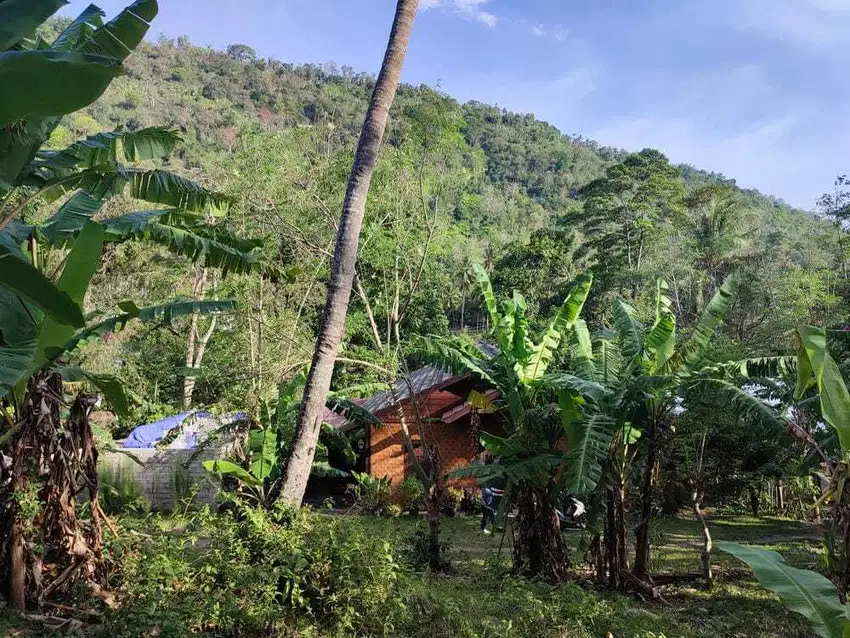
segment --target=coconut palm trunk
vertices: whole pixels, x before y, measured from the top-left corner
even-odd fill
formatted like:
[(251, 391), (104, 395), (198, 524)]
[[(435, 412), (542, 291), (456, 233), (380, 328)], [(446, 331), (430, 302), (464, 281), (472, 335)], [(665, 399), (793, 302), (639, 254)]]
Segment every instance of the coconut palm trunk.
[(307, 380), (291, 453), (287, 461), (282, 496), (289, 503), (300, 505), (304, 496), (319, 435), (326, 396), (330, 386), (336, 357), (343, 332), (355, 271), (359, 240), (369, 187), (381, 145), (390, 107), (397, 89), (409, 38), (417, 10), (418, 0), (398, 0), (396, 11), (381, 70), (377, 79), (361, 133), (348, 183), (339, 225), (327, 297), (310, 370)]

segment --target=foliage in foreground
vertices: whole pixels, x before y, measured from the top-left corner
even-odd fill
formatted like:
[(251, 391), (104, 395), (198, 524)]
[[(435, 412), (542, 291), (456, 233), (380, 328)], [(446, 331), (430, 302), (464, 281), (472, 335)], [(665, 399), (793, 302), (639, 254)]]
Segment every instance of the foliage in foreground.
[(779, 553), (758, 548), (727, 542), (718, 542), (718, 547), (745, 562), (750, 566), (761, 584), (777, 594), (785, 605), (791, 610), (805, 616), (816, 633), (825, 638), (842, 638), (850, 635), (850, 608), (841, 603), (834, 585), (823, 575), (813, 571), (800, 569), (788, 565)]
[[(422, 523), (413, 518), (333, 517), (301, 511), (288, 527), (273, 520), (281, 514), (254, 511), (250, 520), (204, 513), (192, 517), (125, 519), (121, 543), (130, 543), (123, 557), (124, 577), (113, 583), (121, 608), (107, 614), (101, 635), (138, 636), (157, 629), (159, 636), (393, 636), (412, 638), (547, 637), (598, 638), (609, 633), (618, 638), (704, 638), (718, 636), (751, 636), (755, 638), (811, 638), (804, 625), (739, 569), (726, 569), (735, 563), (721, 554), (719, 578), (711, 592), (683, 587), (671, 592), (670, 605), (647, 605), (632, 597), (599, 592), (571, 581), (552, 588), (544, 583), (505, 577), (510, 564), (507, 555), (496, 556), (499, 538), (477, 535), (478, 520), (459, 517), (444, 521), (446, 538), (453, 541), (451, 575), (434, 577), (409, 571), (395, 556), (405, 549), (406, 536)], [(309, 592), (301, 603), (273, 592), (292, 582)], [(691, 551), (668, 548), (665, 568), (693, 558)], [(717, 530), (722, 537), (742, 538), (738, 518)], [(677, 533), (696, 533), (693, 523), (678, 519), (664, 523)], [(799, 533), (799, 528), (773, 527), (769, 530), (783, 534)], [(784, 545), (776, 548), (794, 553), (796, 549)], [(107, 548), (117, 557), (115, 544)], [(288, 557), (295, 551), (303, 560)], [(805, 549), (806, 561), (814, 548)]]
[(368, 534), (350, 520), (279, 508), (269, 512), (236, 502), (233, 513), (215, 516), (204, 510), (188, 522), (190, 543), (164, 532), (156, 532), (141, 542), (125, 549), (120, 587), (121, 607), (107, 620), (102, 636), (140, 636), (152, 631), (163, 637), (191, 636), (201, 632), (229, 636), (277, 635), (297, 628), (320, 627), (335, 635), (392, 634), (391, 622), (400, 603), (393, 597), (400, 570), (389, 542)]

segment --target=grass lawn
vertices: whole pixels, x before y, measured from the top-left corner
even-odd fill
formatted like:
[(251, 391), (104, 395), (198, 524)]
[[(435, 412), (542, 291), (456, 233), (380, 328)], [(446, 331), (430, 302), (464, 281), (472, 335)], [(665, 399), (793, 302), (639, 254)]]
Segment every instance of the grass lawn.
[[(787, 612), (774, 595), (759, 587), (747, 566), (717, 551), (714, 556), (717, 578), (714, 588), (707, 592), (700, 583), (665, 588), (665, 603), (643, 602), (632, 597), (597, 590), (589, 583), (566, 583), (555, 588), (510, 577), (510, 534), (480, 535), (478, 517), (443, 518), (443, 539), (449, 542), (453, 573), (436, 576), (407, 569), (397, 587), (398, 597), (410, 621), (391, 635), (413, 637), (475, 637), (522, 636), (570, 638), (662, 638), (696, 638), (726, 636), (748, 638), (812, 638), (803, 620)], [(715, 516), (709, 523), (715, 539), (756, 543), (781, 553), (791, 565), (817, 569), (820, 544), (818, 528), (784, 519)], [(661, 520), (654, 531), (655, 548), (652, 559), (653, 571), (698, 571), (700, 539), (697, 522), (685, 517), (672, 517)], [(407, 537), (424, 531), (425, 517), (376, 518), (352, 516), (352, 524), (362, 525), (369, 533), (386, 539), (401, 551)], [(155, 527), (181, 540), (188, 535), (168, 517), (123, 520), (125, 527), (140, 530)], [(36, 625), (26, 625), (0, 608), (0, 638), (43, 635)], [(566, 533), (575, 564), (581, 563), (583, 536), (581, 530)], [(204, 542), (193, 547), (203, 553)]]
[[(720, 636), (756, 638), (808, 638), (813, 636), (803, 619), (788, 612), (773, 594), (760, 587), (747, 566), (718, 551), (713, 554), (717, 582), (709, 592), (700, 583), (666, 587), (664, 594), (667, 604), (645, 603), (630, 597), (595, 591), (591, 585), (551, 587), (519, 581), (505, 576), (510, 564), (510, 534), (481, 535), (478, 530), (479, 519), (474, 517), (443, 518), (442, 535), (451, 545), (450, 555), (456, 572), (450, 576), (430, 577), (424, 573), (410, 576), (412, 589), (452, 603), (477, 631), (468, 635), (497, 636), (568, 636), (661, 637), (697, 637)], [(753, 543), (781, 553), (791, 565), (817, 570), (820, 549), (819, 528), (786, 519), (769, 517), (717, 516), (709, 522), (714, 539)], [(701, 535), (697, 521), (685, 516), (664, 518), (656, 527), (652, 570), (656, 572), (700, 570)], [(405, 516), (394, 519), (364, 519), (374, 532), (398, 543), (425, 521)], [(583, 532), (567, 532), (574, 562), (580, 560)]]

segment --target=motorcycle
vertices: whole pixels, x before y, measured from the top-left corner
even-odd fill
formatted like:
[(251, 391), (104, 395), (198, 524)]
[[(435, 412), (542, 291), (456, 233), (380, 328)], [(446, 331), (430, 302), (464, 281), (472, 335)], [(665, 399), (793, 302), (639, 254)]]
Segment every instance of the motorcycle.
[(562, 508), (556, 508), (556, 512), (561, 530), (570, 529), (586, 529), (586, 507), (581, 501), (574, 497), (570, 496), (565, 501)]

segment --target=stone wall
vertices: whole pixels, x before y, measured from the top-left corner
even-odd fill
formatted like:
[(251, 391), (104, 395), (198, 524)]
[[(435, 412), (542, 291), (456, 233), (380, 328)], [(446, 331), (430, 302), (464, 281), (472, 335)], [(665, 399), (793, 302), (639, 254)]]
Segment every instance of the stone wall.
[(171, 511), (180, 499), (180, 485), (189, 483), (198, 487), (197, 504), (213, 503), (219, 491), (219, 483), (215, 476), (207, 472), (202, 465), (203, 460), (223, 458), (227, 455), (227, 449), (223, 447), (212, 447), (201, 451), (186, 449), (127, 449), (125, 453), (113, 451), (102, 452), (99, 459), (101, 470), (107, 468), (113, 472), (131, 473), (154, 511)]

